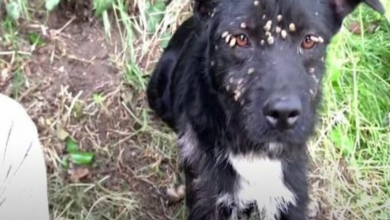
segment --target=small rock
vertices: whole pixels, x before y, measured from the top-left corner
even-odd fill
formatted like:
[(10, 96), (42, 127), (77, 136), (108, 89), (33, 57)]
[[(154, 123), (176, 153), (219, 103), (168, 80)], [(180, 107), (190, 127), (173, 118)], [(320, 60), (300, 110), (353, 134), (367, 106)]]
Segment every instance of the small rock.
[(41, 115), (38, 119), (38, 125), (41, 127), (45, 127), (46, 123), (45, 122), (45, 118), (42, 116)]
[(176, 203), (182, 200), (185, 196), (185, 185), (179, 185), (178, 187), (174, 187), (168, 188), (166, 192), (169, 202), (174, 203)]
[(319, 216), (320, 210), (320, 204), (318, 202), (314, 201), (310, 201), (308, 208), (308, 210), (307, 214), (308, 220), (317, 220)]

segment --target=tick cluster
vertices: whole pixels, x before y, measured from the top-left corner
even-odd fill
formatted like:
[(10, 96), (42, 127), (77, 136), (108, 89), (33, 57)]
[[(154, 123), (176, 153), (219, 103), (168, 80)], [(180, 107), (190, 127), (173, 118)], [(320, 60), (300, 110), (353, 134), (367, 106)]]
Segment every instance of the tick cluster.
[[(234, 100), (237, 101), (238, 101), (241, 96), (244, 92), (245, 90), (243, 86), (244, 86), (244, 82), (243, 78), (241, 78), (236, 81), (232, 78), (230, 78), (229, 83), (230, 84), (233, 85), (231, 84), (236, 84), (236, 87), (233, 92), (234, 94)], [(229, 85), (226, 88), (228, 92), (230, 88), (230, 87)]]
[[(296, 30), (296, 26), (294, 23), (290, 23), (288, 27), (288, 31), (287, 30), (283, 29), (279, 26), (277, 26), (273, 29), (274, 33), (274, 35), (273, 36), (272, 29), (273, 20), (268, 20), (263, 27), (264, 33), (264, 38), (266, 38), (260, 41), (263, 46), (266, 42), (269, 45), (273, 45), (275, 41), (275, 35), (280, 35), (282, 39), (286, 39), (288, 35), (288, 32), (295, 32)], [(235, 36), (231, 34), (227, 31), (224, 31), (221, 36), (230, 47), (232, 47), (236, 46), (237, 40), (236, 36)], [(247, 28), (247, 26), (246, 22), (242, 22), (239, 26), (243, 29)], [(276, 19), (279, 24), (283, 19), (282, 15), (278, 15)], [(315, 37), (312, 39), (318, 42), (324, 41), (321, 38)], [(254, 1), (256, 6), (259, 4), (258, 1)], [(263, 19), (267, 18), (264, 14)]]
[[(283, 17), (280, 13), (276, 18), (276, 24), (273, 29), (273, 20), (268, 20), (263, 27), (264, 35), (264, 39), (260, 40), (261, 45), (266, 45), (264, 44), (273, 45), (275, 42), (275, 37), (280, 36), (283, 40), (287, 39), (289, 33), (292, 33), (297, 31), (296, 25), (293, 23), (291, 23), (284, 29), (278, 25), (283, 21)], [(244, 85), (244, 80), (241, 78), (236, 81), (233, 77), (229, 79), (226, 89), (228, 92), (231, 88), (231, 86), (236, 87), (233, 89), (234, 97), (234, 101), (239, 101), (240, 97), (241, 97), (245, 90)], [(233, 47), (237, 46), (238, 37), (232, 34), (231, 35), (228, 31), (224, 31), (221, 36), (224, 40), (226, 44), (233, 48)], [(310, 36), (310, 41), (317, 43), (323, 43), (324, 39), (319, 36)], [(308, 72), (312, 76), (315, 81), (316, 85), (318, 85), (318, 80), (315, 75), (315, 68), (309, 68)], [(310, 92), (314, 99), (317, 93), (317, 86), (314, 90), (311, 89)], [(246, 74), (250, 75), (255, 72), (255, 68), (249, 68)], [(247, 22), (242, 22), (239, 26), (243, 29), (247, 28)], [(254, 6), (259, 6), (260, 2), (257, 0), (254, 1)], [(265, 20), (267, 16), (264, 14), (262, 18)], [(213, 66), (216, 64), (212, 61), (211, 66)], [(244, 104), (243, 99), (240, 104)]]
[[(243, 78), (234, 79), (234, 73), (230, 73), (229, 75), (230, 77), (228, 83), (227, 81), (226, 90), (228, 93), (231, 89), (234, 95), (233, 97), (236, 102), (240, 101), (240, 105), (244, 105), (244, 100), (240, 99), (245, 91), (245, 86), (246, 80)], [(254, 73), (255, 71), (255, 69), (254, 68), (250, 68), (247, 70), (247, 74), (250, 75)]]
[[(277, 24), (273, 30), (272, 27), (273, 21), (269, 19), (263, 27), (264, 33), (264, 38), (266, 39), (261, 40), (261, 45), (264, 45), (266, 43), (269, 45), (273, 45), (275, 42), (275, 37), (279, 35), (282, 39), (286, 39), (288, 35), (288, 31), (289, 32), (291, 33), (297, 31), (296, 26), (293, 22), (288, 25), (287, 31), (286, 29), (283, 29), (279, 26)], [(232, 47), (236, 46), (237, 40), (236, 36), (234, 36), (227, 31), (224, 31), (221, 36), (229, 46)], [(322, 37), (316, 36), (310, 36), (311, 40), (316, 43), (323, 43), (324, 41)], [(277, 23), (280, 23), (283, 19), (283, 17), (280, 13), (276, 18)], [(243, 21), (239, 26), (243, 29), (247, 28), (247, 24)], [(260, 4), (258, 0), (254, 1), (254, 5), (257, 6)], [(266, 19), (266, 15), (264, 13), (263, 17), (264, 21)]]

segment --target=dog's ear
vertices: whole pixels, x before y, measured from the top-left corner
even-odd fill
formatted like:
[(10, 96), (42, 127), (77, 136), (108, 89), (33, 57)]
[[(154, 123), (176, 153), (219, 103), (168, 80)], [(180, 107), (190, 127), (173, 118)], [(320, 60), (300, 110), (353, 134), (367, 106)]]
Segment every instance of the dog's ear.
[(207, 17), (211, 15), (214, 9), (214, 0), (194, 0), (193, 9), (193, 13), (197, 16), (199, 16), (203, 18)]
[(376, 11), (384, 15), (385, 11), (385, 10), (380, 0), (330, 0), (331, 3), (335, 12), (339, 19), (343, 20), (346, 16), (353, 12), (356, 7), (361, 3), (363, 3), (367, 5)]

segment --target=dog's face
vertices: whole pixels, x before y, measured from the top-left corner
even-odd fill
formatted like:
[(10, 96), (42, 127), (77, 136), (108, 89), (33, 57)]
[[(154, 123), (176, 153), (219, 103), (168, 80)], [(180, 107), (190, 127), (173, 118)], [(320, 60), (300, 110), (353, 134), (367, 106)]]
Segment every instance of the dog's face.
[[(261, 144), (272, 143), (289, 144), (287, 143), (300, 144), (308, 139), (314, 126), (316, 111), (321, 95), (321, 81), (325, 72), (325, 60), (327, 47), (333, 36), (337, 33), (344, 18), (358, 5), (358, 1), (344, 0), (325, 0), (321, 1), (293, 0), (289, 1), (269, 0), (229, 0), (219, 1), (197, 1), (199, 8), (206, 2), (207, 7), (213, 6), (206, 21), (208, 25), (209, 41), (208, 61), (210, 77), (222, 100), (230, 111), (232, 119), (238, 121), (239, 127), (250, 141)], [(384, 10), (378, 1), (372, 0), (370, 6), (379, 11)], [(202, 12), (208, 11), (202, 8)]]

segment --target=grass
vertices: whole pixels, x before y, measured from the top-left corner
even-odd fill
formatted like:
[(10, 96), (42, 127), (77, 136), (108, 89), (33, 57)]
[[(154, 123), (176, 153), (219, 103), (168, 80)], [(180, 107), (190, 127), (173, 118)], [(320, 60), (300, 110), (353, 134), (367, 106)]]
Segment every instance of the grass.
[[(389, 36), (390, 26), (386, 20), (382, 19), (379, 29), (373, 34), (364, 33), (357, 36), (352, 34), (344, 29), (334, 40), (331, 45), (328, 63), (328, 76), (326, 82), (326, 107), (323, 113), (323, 127), (320, 132), (323, 136), (314, 147), (313, 157), (321, 156), (317, 165), (322, 168), (321, 172), (328, 180), (331, 194), (327, 195), (329, 202), (334, 207), (335, 219), (341, 219), (347, 212), (350, 219), (388, 219), (390, 215), (388, 211), (389, 204), (388, 199), (390, 193), (388, 184), (389, 178), (389, 162), (390, 150), (388, 146), (390, 140), (388, 118), (390, 97), (388, 91), (390, 84), (388, 73), (390, 66), (388, 60), (390, 56), (389, 50), (390, 46)], [(360, 7), (355, 12), (345, 23), (358, 22), (363, 29), (377, 20), (378, 16), (374, 14), (366, 7)]]
[[(43, 75), (31, 74), (30, 64), (37, 58), (22, 26), (29, 24), (45, 24), (48, 20), (37, 22), (35, 14), (43, 9), (26, 5), (26, 1), (19, 0), (21, 18), (16, 22), (9, 18), (1, 20), (0, 62), (1, 72), (7, 83), (0, 81), (1, 91), (22, 102), (39, 126), (41, 138), (47, 158), (51, 213), (53, 219), (100, 219), (168, 219), (165, 214), (174, 219), (184, 219), (185, 212), (182, 206), (169, 209), (163, 206), (153, 190), (168, 187), (175, 182), (176, 162), (175, 135), (168, 131), (158, 120), (154, 120), (146, 104), (144, 92), (149, 74), (158, 58), (162, 48), (177, 27), (189, 14), (189, 0), (175, 0), (167, 7), (157, 1), (150, 2), (146, 0), (124, 1), (117, 0), (109, 1), (111, 8), (108, 12), (101, 8), (101, 16), (96, 17), (101, 23), (100, 27), (107, 42), (119, 41), (120, 45), (110, 52), (106, 62), (116, 69), (117, 83), (105, 91), (92, 91), (93, 95), (86, 97), (70, 92), (66, 86), (75, 87), (77, 80), (65, 82), (63, 86), (56, 88), (57, 97), (55, 102), (50, 102), (38, 85), (55, 73), (47, 72)], [(314, 169), (311, 173), (312, 196), (320, 202), (325, 213), (322, 219), (389, 219), (390, 175), (390, 104), (390, 76), (390, 24), (366, 6), (358, 8), (346, 21), (345, 25), (331, 44), (327, 60), (328, 70), (324, 85), (324, 107), (321, 113), (321, 123), (318, 128), (318, 135), (312, 139), (310, 146)], [(81, 150), (95, 153), (96, 162), (91, 166), (80, 166), (88, 170), (88, 177), (84, 180), (70, 181), (68, 176), (77, 177), (81, 171), (75, 166), (65, 168), (61, 166), (65, 142), (58, 133), (64, 133), (76, 140)], [(364, 30), (379, 20), (378, 28), (374, 33), (366, 32), (356, 35), (346, 29), (351, 22), (356, 23)], [(65, 56), (50, 59), (53, 66)], [(390, 16), (390, 1), (383, 1)], [(46, 56), (55, 57), (53, 51), (48, 50)], [(52, 106), (43, 112), (39, 106)], [(46, 46), (51, 45), (52, 41), (45, 41)], [(43, 104), (37, 101), (42, 96)], [(148, 202), (154, 207), (149, 209)], [(86, 60), (90, 57), (78, 57)]]

